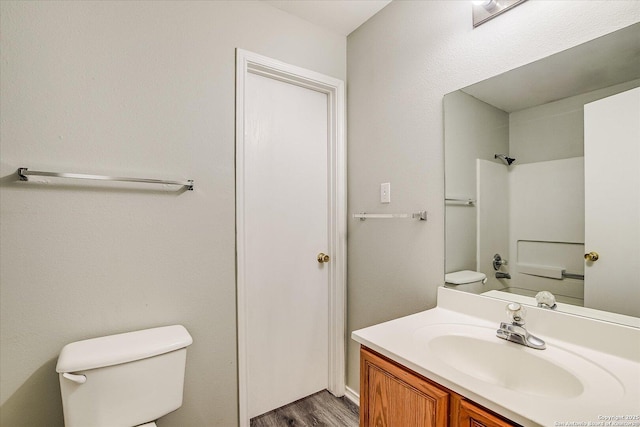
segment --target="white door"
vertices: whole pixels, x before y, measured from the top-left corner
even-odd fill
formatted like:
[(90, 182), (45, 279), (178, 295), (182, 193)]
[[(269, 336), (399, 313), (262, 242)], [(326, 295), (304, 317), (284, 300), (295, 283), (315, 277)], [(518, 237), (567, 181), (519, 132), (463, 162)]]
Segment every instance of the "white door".
[(637, 268), (640, 253), (640, 87), (584, 105), (585, 131), (585, 252), (597, 251), (599, 258), (594, 262), (587, 261), (585, 268), (584, 304), (588, 307), (634, 316), (640, 316), (640, 275)]
[[(241, 425), (246, 425), (246, 420), (327, 388), (335, 394), (344, 393), (344, 347), (335, 343), (344, 341), (344, 298), (339, 295), (344, 290), (341, 276), (344, 262), (343, 246), (339, 231), (344, 225), (336, 209), (343, 178), (336, 176), (338, 130), (335, 92), (273, 69), (266, 73), (264, 63), (252, 69), (245, 68), (239, 83), (238, 131), (243, 133), (237, 143), (237, 181), (239, 353), (240, 409)], [(340, 371), (342, 386), (336, 387), (334, 372)], [(318, 262), (320, 252), (330, 256), (329, 262)], [(301, 69), (288, 66), (300, 73)]]
[(313, 393), (327, 388), (328, 368), (328, 283), (327, 266), (316, 261), (318, 252), (328, 252), (327, 182), (327, 95), (319, 92), (259, 75), (249, 74), (246, 83), (245, 114), (245, 186), (246, 276), (248, 312), (248, 381), (250, 417), (258, 415)]

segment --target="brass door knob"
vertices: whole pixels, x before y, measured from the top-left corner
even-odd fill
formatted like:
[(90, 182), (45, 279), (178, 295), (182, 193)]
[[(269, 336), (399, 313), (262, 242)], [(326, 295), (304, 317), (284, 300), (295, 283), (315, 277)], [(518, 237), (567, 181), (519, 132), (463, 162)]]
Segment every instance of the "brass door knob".
[(596, 261), (599, 259), (599, 254), (596, 252), (592, 251), (584, 255), (584, 259), (587, 261), (595, 262)]
[(330, 261), (330, 256), (323, 253), (319, 253), (317, 256), (317, 261), (320, 263), (326, 263)]

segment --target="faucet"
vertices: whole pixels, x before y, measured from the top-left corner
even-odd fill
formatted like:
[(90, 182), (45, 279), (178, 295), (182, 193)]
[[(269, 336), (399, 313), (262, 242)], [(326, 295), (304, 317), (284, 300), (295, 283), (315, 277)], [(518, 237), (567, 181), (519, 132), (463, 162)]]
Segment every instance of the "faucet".
[(545, 342), (531, 334), (524, 328), (525, 320), (524, 322), (525, 310), (519, 303), (511, 303), (507, 305), (507, 313), (511, 320), (511, 323), (505, 322), (501, 322), (500, 327), (496, 332), (497, 337), (522, 345), (536, 349), (542, 350), (546, 348)]
[(511, 279), (510, 273), (500, 272), (499, 271), (495, 273), (495, 277), (498, 279)]

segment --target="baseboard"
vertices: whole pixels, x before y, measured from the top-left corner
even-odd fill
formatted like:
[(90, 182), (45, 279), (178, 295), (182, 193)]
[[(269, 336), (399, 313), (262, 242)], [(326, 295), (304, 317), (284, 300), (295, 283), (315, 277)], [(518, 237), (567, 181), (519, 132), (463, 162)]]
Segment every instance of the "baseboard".
[(345, 388), (345, 397), (357, 405), (360, 406), (360, 398), (359, 394), (354, 391), (354, 390), (347, 386)]

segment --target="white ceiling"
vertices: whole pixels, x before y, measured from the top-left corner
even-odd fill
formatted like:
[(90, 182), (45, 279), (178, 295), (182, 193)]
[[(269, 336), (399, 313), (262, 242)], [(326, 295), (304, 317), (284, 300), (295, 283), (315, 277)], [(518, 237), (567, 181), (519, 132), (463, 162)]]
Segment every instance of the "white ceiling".
[(275, 7), (313, 23), (331, 30), (345, 36), (349, 34), (365, 22), (393, 0), (263, 0)]

